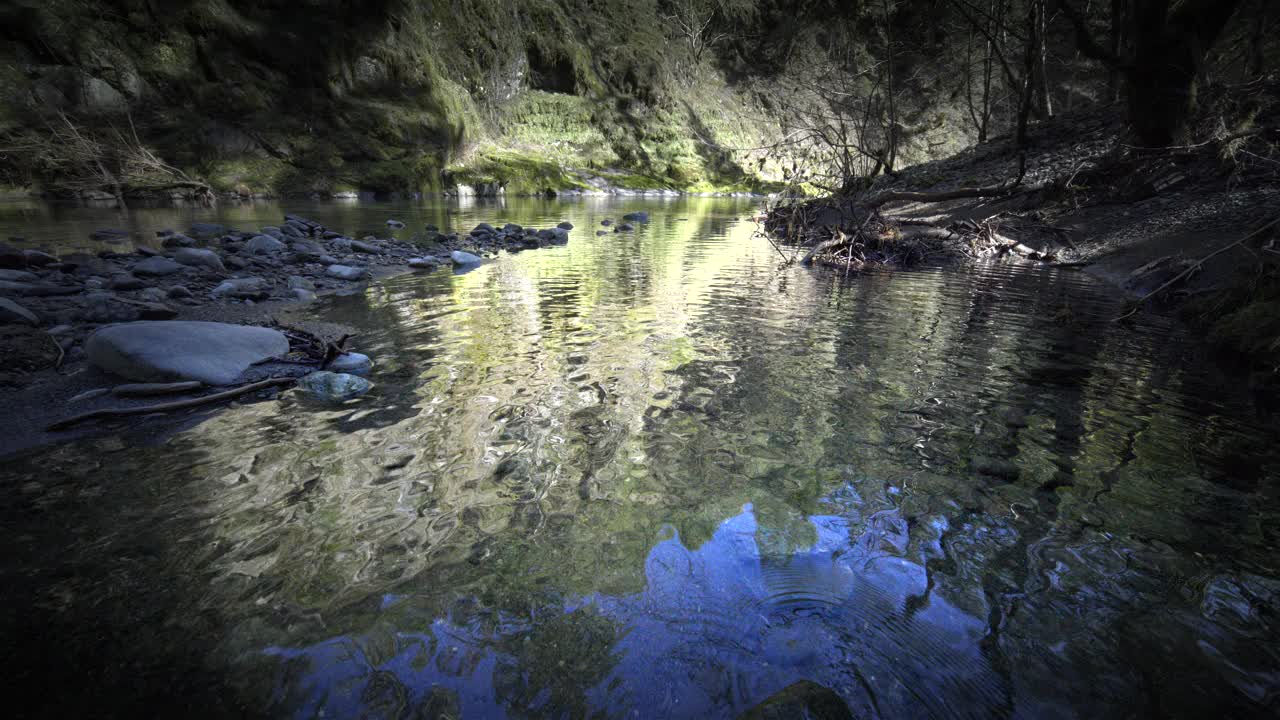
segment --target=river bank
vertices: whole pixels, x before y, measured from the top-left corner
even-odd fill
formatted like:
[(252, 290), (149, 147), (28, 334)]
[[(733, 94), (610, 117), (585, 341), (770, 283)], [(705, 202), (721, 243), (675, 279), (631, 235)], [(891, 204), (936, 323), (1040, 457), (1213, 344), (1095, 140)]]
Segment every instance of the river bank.
[(1019, 151), (1012, 137), (1000, 137), (943, 160), (912, 166), (853, 195), (777, 205), (767, 216), (764, 226), (779, 239), (805, 248), (805, 260), (845, 270), (968, 261), (1003, 260), (1069, 267), (1106, 279), (1131, 299), (1131, 310), (1156, 309), (1178, 315), (1211, 343), (1227, 351), (1228, 362), (1252, 371), (1259, 382), (1273, 384), (1279, 361), (1280, 320), (1273, 319), (1280, 273), (1272, 247), (1277, 230), (1268, 223), (1280, 217), (1280, 176), (1271, 155), (1280, 131), (1269, 109), (1276, 106), (1278, 83), (1261, 82), (1226, 90), (1206, 100), (1205, 107), (1232, 108), (1233, 114), (1205, 116), (1197, 123), (1197, 141), (1176, 148), (1133, 147), (1117, 114), (1104, 109), (1066, 115), (1030, 126), (1021, 178)]
[[(189, 322), (277, 328), (290, 332), (291, 353), (306, 355), (306, 344), (325, 343), (354, 334), (352, 328), (316, 320), (312, 305), (324, 296), (363, 292), (370, 282), (405, 273), (440, 271), (468, 272), (496, 254), (556, 246), (569, 242), (572, 223), (541, 229), (506, 223), (498, 227), (482, 222), (469, 232), (443, 231), (430, 223), (415, 231), (398, 219), (385, 220), (385, 231), (359, 240), (296, 214), (285, 214), (282, 224), (241, 231), (220, 223), (196, 222), (184, 231), (160, 230), (150, 236), (104, 227), (92, 233), (92, 242), (120, 249), (53, 253), (7, 246), (0, 248), (0, 310), (3, 314), (0, 337), (6, 359), (0, 390), (9, 409), (0, 428), (6, 438), (5, 453), (102, 431), (90, 425), (50, 434), (46, 428), (68, 415), (110, 408), (136, 408), (157, 402), (144, 394), (110, 392), (134, 379), (109, 372), (86, 349), (95, 332), (104, 327), (143, 322), (159, 328)], [(236, 385), (303, 374), (290, 361), (255, 364), (236, 379)], [(636, 229), (633, 223), (609, 221), (600, 234), (627, 233)], [(177, 393), (176, 397), (198, 397), (218, 389), (206, 384)], [(273, 398), (281, 388), (268, 388), (247, 398)], [(188, 426), (195, 418), (181, 418), (166, 425)], [(355, 338), (342, 349), (355, 350), (360, 342)]]

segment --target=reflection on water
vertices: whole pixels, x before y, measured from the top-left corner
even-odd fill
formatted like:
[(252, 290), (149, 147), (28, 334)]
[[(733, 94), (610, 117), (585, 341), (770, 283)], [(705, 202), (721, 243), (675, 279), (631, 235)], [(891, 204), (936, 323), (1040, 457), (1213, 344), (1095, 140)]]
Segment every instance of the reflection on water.
[[(578, 226), (570, 245), (507, 256), (469, 273), (401, 277), (325, 305), (328, 316), (359, 328), (358, 345), (378, 360), (373, 393), (335, 409), (293, 399), (234, 408), (161, 443), (105, 440), (57, 448), (12, 465), (0, 511), (12, 538), (0, 593), (14, 650), (7, 675), (25, 686), (66, 688), (40, 697), (46, 713), (88, 708), (147, 714), (172, 705), (196, 715), (431, 717), (736, 717), (802, 680), (830, 690), (858, 717), (1015, 717), (1263, 715), (1276, 710), (1280, 657), (1276, 430), (1255, 405), (1156, 318), (1125, 328), (1111, 322), (1119, 301), (1080, 273), (1009, 266), (849, 277), (787, 267), (742, 218), (750, 206), (704, 201), (652, 206), (653, 221), (633, 235), (593, 236), (599, 222), (640, 204), (514, 202), (503, 210), (453, 208), (460, 224), (497, 219), (540, 225), (567, 218)], [(438, 216), (441, 207), (359, 207), (365, 219)]]

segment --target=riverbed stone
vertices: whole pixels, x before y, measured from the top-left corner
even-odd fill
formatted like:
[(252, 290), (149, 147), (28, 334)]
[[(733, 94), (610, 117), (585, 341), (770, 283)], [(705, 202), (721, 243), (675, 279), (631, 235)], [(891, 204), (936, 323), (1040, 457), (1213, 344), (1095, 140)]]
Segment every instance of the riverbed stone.
[(634, 222), (647, 222), (650, 220), (648, 211), (638, 211), (623, 215), (623, 220)]
[(36, 315), (28, 309), (14, 301), (4, 298), (0, 298), (0, 323), (19, 324), (24, 324), (34, 326), (38, 325), (39, 321)]
[(381, 250), (376, 246), (364, 241), (353, 241), (350, 244), (351, 250), (361, 253), (370, 254), (380, 254)]
[(275, 238), (265, 235), (257, 235), (249, 240), (244, 246), (243, 251), (252, 255), (276, 253), (285, 250), (287, 247), (284, 242)]
[(187, 299), (193, 296), (191, 290), (184, 286), (180, 285), (176, 285), (169, 288), (167, 292), (168, 299)]
[(95, 367), (128, 379), (143, 382), (157, 382), (195, 380), (211, 385), (225, 385), (233, 382), (254, 363), (289, 352), (288, 339), (275, 329), (210, 322), (169, 320), (120, 324), (103, 327), (88, 338), (85, 347), (89, 361)]
[(52, 255), (41, 251), (29, 249), (22, 252), (28, 265), (34, 267), (41, 267), (58, 262), (58, 259)]
[(387, 227), (393, 229), (403, 229), (406, 225), (402, 222), (394, 219), (390, 219), (386, 221)]
[(34, 297), (45, 297), (76, 294), (82, 290), (79, 286), (48, 284), (50, 283), (25, 283), (0, 280), (0, 292), (7, 294)]
[(347, 352), (339, 355), (330, 362), (326, 369), (336, 373), (345, 373), (354, 375), (365, 376), (371, 372), (372, 362), (368, 355), (352, 352)]
[(266, 290), (266, 282), (261, 278), (252, 277), (248, 278), (235, 278), (224, 280), (209, 293), (213, 296), (218, 297), (230, 296), (235, 297), (256, 296)]
[(25, 255), (21, 250), (5, 245), (0, 245), (0, 268), (22, 269), (27, 266)]
[(224, 273), (226, 269), (219, 255), (212, 250), (192, 248), (182, 248), (175, 252), (173, 258), (176, 262), (186, 266), (207, 268)]
[(199, 243), (196, 239), (184, 234), (176, 233), (164, 237), (161, 242), (162, 246), (167, 248), (180, 247), (190, 247)]
[(439, 264), (434, 258), (418, 257), (410, 258), (407, 262), (408, 266), (415, 269), (434, 269)]
[(482, 258), (471, 253), (456, 250), (450, 253), (451, 260), (455, 265), (462, 266), (478, 265), (482, 262)]
[(167, 258), (161, 257), (149, 257), (133, 265), (132, 272), (136, 275), (161, 276), (171, 275), (181, 271), (184, 266)]
[(568, 231), (574, 229), (574, 225), (572, 223), (567, 221), (563, 221), (558, 224), (557, 228)]
[(355, 281), (363, 279), (368, 273), (366, 268), (338, 264), (328, 265), (325, 271), (327, 276), (342, 280)]
[(305, 303), (314, 302), (317, 298), (316, 292), (305, 288), (293, 288), (291, 292), (294, 298), (299, 301)]
[(0, 269), (0, 280), (14, 282), (39, 282), (39, 277), (32, 273), (20, 270), (12, 269)]
[(326, 371), (319, 371), (308, 374), (298, 381), (298, 387), (316, 399), (333, 402), (340, 402), (355, 398), (367, 392), (371, 387), (369, 381), (355, 375), (344, 373), (337, 373)]

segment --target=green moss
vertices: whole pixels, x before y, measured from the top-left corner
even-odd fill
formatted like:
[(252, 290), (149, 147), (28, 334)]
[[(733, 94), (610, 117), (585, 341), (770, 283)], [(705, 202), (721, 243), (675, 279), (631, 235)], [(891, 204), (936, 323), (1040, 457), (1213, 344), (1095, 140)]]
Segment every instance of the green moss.
[(588, 187), (579, 176), (556, 161), (540, 156), (517, 151), (490, 148), (475, 154), (469, 162), (457, 164), (447, 169), (446, 176), (451, 184), (481, 185), (495, 183), (505, 188), (506, 193), (524, 195), (541, 194), (550, 191)]

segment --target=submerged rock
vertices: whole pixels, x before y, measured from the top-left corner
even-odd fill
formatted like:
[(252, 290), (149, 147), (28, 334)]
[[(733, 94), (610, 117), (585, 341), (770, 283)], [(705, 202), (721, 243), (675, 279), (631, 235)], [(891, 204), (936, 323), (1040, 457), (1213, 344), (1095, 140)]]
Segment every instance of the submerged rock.
[(146, 382), (197, 380), (210, 385), (224, 385), (234, 382), (251, 364), (289, 353), (288, 339), (279, 331), (268, 328), (196, 321), (156, 321), (128, 323), (103, 327), (88, 338), (85, 348), (90, 363), (95, 367), (131, 380)]
[(386, 221), (387, 228), (396, 229), (403, 229), (406, 225), (402, 222), (394, 219), (390, 219)]
[(434, 258), (416, 257), (408, 260), (408, 266), (415, 269), (434, 269), (439, 264)]
[(623, 220), (635, 222), (649, 222), (649, 215), (647, 211), (639, 211), (630, 213), (623, 216)]
[(369, 356), (360, 353), (346, 352), (334, 358), (329, 364), (327, 369), (333, 372), (364, 376), (371, 372), (372, 362)]
[(462, 266), (478, 265), (482, 262), (482, 258), (473, 254), (462, 251), (453, 251), (450, 255), (451, 260), (455, 265)]
[(368, 272), (366, 268), (335, 264), (327, 267), (325, 271), (325, 275), (338, 279), (352, 281), (360, 280), (366, 276)]
[(565, 221), (558, 224), (557, 228), (568, 231), (574, 229), (574, 225), (567, 221)]
[(316, 399), (335, 402), (340, 402), (354, 398), (364, 394), (372, 387), (371, 383), (363, 378), (351, 374), (326, 371), (319, 371), (308, 374), (298, 381), (298, 387)]
[(227, 229), (224, 225), (213, 223), (194, 223), (190, 229), (190, 234), (199, 237), (211, 237), (221, 235), (226, 233)]

